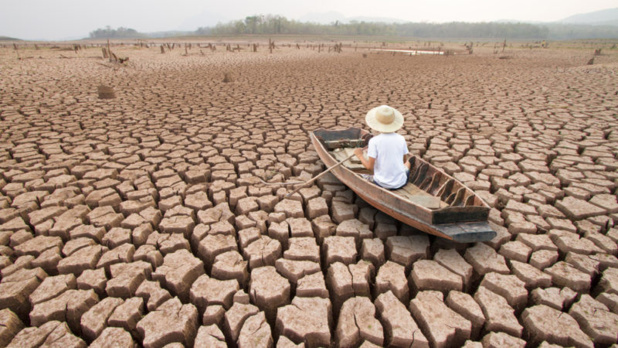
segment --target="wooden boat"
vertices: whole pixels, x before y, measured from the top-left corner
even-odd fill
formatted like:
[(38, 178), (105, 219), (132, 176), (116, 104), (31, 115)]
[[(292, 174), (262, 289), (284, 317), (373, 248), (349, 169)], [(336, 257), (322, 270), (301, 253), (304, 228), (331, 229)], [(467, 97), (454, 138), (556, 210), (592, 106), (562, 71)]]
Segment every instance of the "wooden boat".
[[(443, 171), (417, 156), (410, 157), (411, 167), (408, 183), (403, 188), (396, 190), (385, 189), (367, 181), (360, 174), (369, 173), (355, 156), (333, 169), (332, 173), (359, 196), (374, 207), (400, 221), (424, 232), (461, 243), (486, 241), (495, 237), (496, 233), (488, 224), (487, 219), (490, 208), (479, 196), (460, 182)], [(350, 128), (346, 130), (328, 130), (320, 129), (310, 133), (311, 141), (319, 156), (326, 166), (330, 167), (350, 156), (355, 147), (365, 147), (372, 134), (359, 128)]]

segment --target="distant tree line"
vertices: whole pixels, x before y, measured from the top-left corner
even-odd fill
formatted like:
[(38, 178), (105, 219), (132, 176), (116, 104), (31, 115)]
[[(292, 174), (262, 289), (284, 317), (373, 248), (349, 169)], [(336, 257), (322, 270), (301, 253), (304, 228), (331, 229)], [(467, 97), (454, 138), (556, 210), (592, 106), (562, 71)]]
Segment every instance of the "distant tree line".
[(330, 24), (321, 24), (289, 20), (283, 16), (263, 15), (246, 17), (244, 20), (237, 20), (223, 24), (219, 24), (211, 28), (199, 28), (196, 33), (199, 34), (207, 34), (220, 36), (233, 35), (261, 35), (259, 34), (274, 35), (280, 34), (287, 35), (380, 35), (384, 36), (393, 35), (397, 35), (392, 24), (367, 22), (361, 22), (353, 21), (348, 24), (344, 24), (337, 22)]
[(211, 28), (200, 28), (195, 32), (200, 35), (215, 35), (219, 36), (257, 34), (275, 35), (279, 34), (300, 35), (348, 35), (371, 36), (391, 36), (425, 38), (497, 38), (520, 39), (547, 39), (549, 35), (549, 29), (543, 26), (521, 23), (498, 23), (494, 22), (482, 23), (475, 23), (455, 22), (439, 24), (433, 23), (395, 23), (391, 24), (374, 22), (354, 21), (347, 23), (336, 22), (329, 24), (321, 24), (293, 21), (280, 16), (262, 15), (247, 17), (243, 20), (239, 20), (217, 25)]
[(552, 23), (547, 25), (549, 32), (549, 39), (556, 40), (567, 40), (590, 39), (618, 39), (618, 26), (613, 26), (605, 25), (599, 26), (570, 24)]
[(101, 28), (90, 32), (89, 37), (93, 39), (122, 38), (139, 38), (146, 37), (146, 35), (140, 33), (134, 29), (121, 27), (114, 29), (109, 26), (104, 27), (106, 28)]
[(431, 38), (455, 38), (459, 39), (472, 38), (495, 38), (518, 39), (547, 39), (549, 35), (549, 30), (545, 27), (524, 23), (509, 23), (487, 22), (477, 23), (455, 22), (437, 24), (433, 23), (414, 23), (394, 24), (398, 35), (406, 37)]
[(334, 36), (372, 36), (414, 38), (429, 39), (495, 39), (526, 40), (562, 40), (585, 39), (603, 39), (618, 38), (618, 26), (599, 26), (551, 23), (540, 25), (524, 23), (494, 22), (469, 23), (465, 22), (435, 23), (388, 23), (357, 21), (352, 21), (348, 23), (334, 22), (330, 24), (322, 24), (290, 20), (284, 17), (276, 15), (256, 15), (210, 27), (202, 27), (193, 32), (169, 32), (145, 34), (140, 33), (133, 29), (122, 27), (115, 29), (108, 26), (91, 32), (90, 39), (123, 38), (166, 37), (177, 35), (224, 36), (251, 35), (311, 35)]

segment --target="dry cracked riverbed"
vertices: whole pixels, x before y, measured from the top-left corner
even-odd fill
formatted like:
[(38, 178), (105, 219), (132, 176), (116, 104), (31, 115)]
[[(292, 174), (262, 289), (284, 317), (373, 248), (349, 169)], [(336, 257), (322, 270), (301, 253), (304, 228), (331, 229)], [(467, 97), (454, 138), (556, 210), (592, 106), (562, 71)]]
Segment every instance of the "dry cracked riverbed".
[[(347, 47), (339, 54), (309, 49), (281, 48), (273, 52), (205, 52), (176, 50), (162, 54), (158, 48), (115, 47), (117, 55), (131, 57), (126, 67), (101, 60), (99, 47), (73, 52), (0, 48), (0, 346), (127, 347), (199, 347), (386, 346), (401, 347), (610, 346), (618, 341), (618, 205), (615, 194), (618, 181), (618, 51), (609, 50), (588, 67), (591, 49), (511, 49), (504, 58), (478, 48), (473, 55), (442, 57), (361, 53)], [(331, 175), (285, 199), (286, 187), (260, 184), (260, 177), (274, 182), (306, 180), (324, 170), (306, 135), (316, 128), (363, 126), (366, 111), (382, 103), (398, 108), (406, 118), (402, 131), (412, 150), (476, 190), (492, 207), (490, 219), (499, 236), (487, 243), (458, 245), (417, 232), (368, 206)], [(98, 99), (98, 85), (113, 87), (116, 99)], [(233, 81), (222, 82), (226, 71)]]

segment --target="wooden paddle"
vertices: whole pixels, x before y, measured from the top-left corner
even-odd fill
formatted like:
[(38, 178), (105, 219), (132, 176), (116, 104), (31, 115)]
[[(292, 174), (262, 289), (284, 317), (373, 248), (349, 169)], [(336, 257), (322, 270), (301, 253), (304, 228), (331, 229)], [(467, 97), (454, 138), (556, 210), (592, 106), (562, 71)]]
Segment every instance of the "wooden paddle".
[(319, 174), (315, 177), (303, 183), (296, 189), (285, 196), (286, 198), (289, 197), (307, 185), (315, 181), (321, 177), (328, 173), (335, 168), (339, 166), (351, 158), (355, 156), (355, 154), (354, 153), (349, 156), (341, 161), (326, 169), (326, 170)]

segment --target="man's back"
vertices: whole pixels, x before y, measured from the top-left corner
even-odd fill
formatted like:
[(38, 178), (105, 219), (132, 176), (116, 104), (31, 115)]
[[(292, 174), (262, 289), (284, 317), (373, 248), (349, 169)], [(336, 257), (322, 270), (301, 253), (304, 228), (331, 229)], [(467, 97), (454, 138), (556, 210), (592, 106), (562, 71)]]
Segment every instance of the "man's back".
[(405, 139), (400, 134), (394, 133), (384, 133), (372, 138), (369, 142), (368, 151), (368, 157), (375, 158), (374, 171), (374, 181), (379, 185), (383, 187), (392, 189), (401, 187), (406, 183), (407, 177), (406, 167), (403, 161), (404, 155), (408, 154), (408, 150)]

